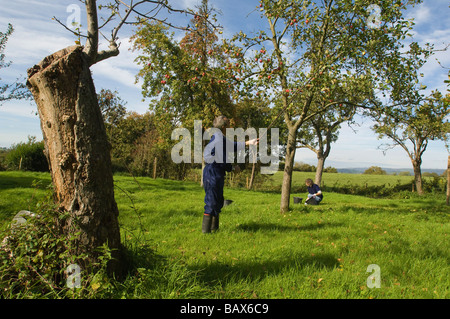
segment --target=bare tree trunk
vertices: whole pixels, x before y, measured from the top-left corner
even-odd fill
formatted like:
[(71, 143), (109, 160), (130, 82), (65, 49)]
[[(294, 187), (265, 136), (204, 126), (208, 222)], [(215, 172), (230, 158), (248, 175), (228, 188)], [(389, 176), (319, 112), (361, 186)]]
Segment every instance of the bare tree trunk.
[(77, 247), (76, 253), (87, 253), (91, 260), (95, 261), (98, 256), (95, 248), (107, 244), (116, 260), (110, 263), (109, 270), (117, 273), (120, 269), (120, 231), (118, 221), (118, 210), (114, 197), (114, 189), (110, 155), (110, 148), (89, 67), (89, 59), (81, 46), (72, 46), (57, 52), (43, 59), (39, 64), (28, 70), (28, 78), (27, 85), (32, 93), (37, 105), (45, 144), (45, 150), (51, 173), (57, 203), (61, 209), (69, 212), (71, 216), (64, 228), (71, 235), (81, 232), (76, 241)]
[(324, 167), (325, 161), (325, 157), (319, 156), (318, 155), (318, 160), (315, 177), (315, 184), (318, 184), (316, 185), (321, 186), (322, 178)]
[(281, 199), (280, 212), (284, 213), (288, 212), (289, 208), (291, 187), (292, 181), (292, 174), (295, 154), (296, 148), (296, 139), (297, 129), (291, 128), (293, 129), (289, 129), (289, 134), (287, 144), (286, 146), (285, 165), (281, 193)]
[(417, 192), (419, 195), (423, 195), (422, 179), (421, 168), (421, 163), (416, 160), (412, 161), (414, 173), (414, 178), (417, 191)]
[(448, 160), (447, 177), (447, 191), (446, 204), (449, 205), (450, 205), (450, 156), (448, 156)]

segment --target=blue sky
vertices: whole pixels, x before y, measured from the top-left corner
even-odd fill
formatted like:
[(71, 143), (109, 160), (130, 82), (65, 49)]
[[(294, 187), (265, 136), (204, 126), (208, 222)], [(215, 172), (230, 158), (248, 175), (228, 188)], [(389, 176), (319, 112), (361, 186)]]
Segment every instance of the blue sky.
[[(8, 23), (13, 24), (15, 31), (9, 40), (5, 51), (6, 59), (14, 62), (9, 68), (0, 70), (1, 83), (14, 81), (19, 76), (25, 77), (27, 69), (38, 63), (46, 56), (60, 49), (74, 44), (75, 37), (52, 19), (53, 15), (64, 22), (75, 12), (67, 11), (70, 5), (78, 5), (81, 10), (81, 24), (85, 25), (84, 9), (78, 0), (0, 0), (0, 30), (5, 31)], [(349, 128), (344, 124), (338, 142), (334, 144), (326, 165), (339, 168), (354, 167), (366, 167), (375, 165), (388, 168), (410, 168), (411, 164), (406, 152), (398, 146), (384, 154), (378, 147), (389, 140), (378, 140), (370, 128), (371, 124), (368, 119), (360, 120), (360, 125)], [(122, 99), (126, 101), (128, 110), (143, 113), (148, 110), (148, 101), (143, 102), (139, 83), (135, 84), (135, 76), (140, 69), (134, 62), (137, 53), (129, 51), (130, 45), (129, 38), (132, 34), (132, 28), (124, 28), (119, 34), (121, 45), (121, 52), (119, 56), (104, 61), (91, 67), (97, 91), (103, 88), (118, 91)], [(448, 0), (425, 0), (423, 4), (407, 11), (405, 16), (415, 19), (414, 40), (423, 43), (434, 43), (438, 49), (450, 42), (450, 9)], [(22, 101), (11, 101), (0, 106), (0, 147), (9, 147), (13, 144), (26, 141), (28, 136), (36, 136), (39, 140), (42, 136), (34, 102)], [(241, 30), (249, 34), (258, 29), (260, 15), (255, 9), (259, 4), (259, 0), (210, 0), (211, 4), (222, 12), (217, 21), (224, 26), (223, 37), (230, 37)], [(450, 51), (436, 54), (424, 67), (424, 82), (431, 89), (439, 89), (444, 93), (446, 89), (443, 82), (447, 77), (448, 70), (443, 69), (434, 59), (438, 58), (443, 65), (450, 68)], [(423, 168), (433, 168), (446, 169), (448, 152), (443, 142), (431, 142), (423, 158)], [(298, 150), (296, 160), (312, 164), (316, 163), (315, 154), (308, 150)], [(173, 6), (178, 8), (193, 7), (201, 0), (172, 0)], [(183, 18), (177, 16), (178, 23), (183, 23)]]

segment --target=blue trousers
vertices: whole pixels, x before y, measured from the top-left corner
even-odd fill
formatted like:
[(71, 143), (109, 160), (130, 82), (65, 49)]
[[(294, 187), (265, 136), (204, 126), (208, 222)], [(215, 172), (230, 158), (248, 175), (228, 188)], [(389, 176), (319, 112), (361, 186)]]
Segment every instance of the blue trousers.
[(203, 185), (205, 192), (205, 196), (204, 200), (205, 204), (204, 209), (204, 213), (213, 216), (218, 216), (223, 206), (224, 202), (223, 191), (224, 187), (225, 171), (220, 167), (213, 164), (208, 164), (204, 167), (203, 174)]
[[(314, 198), (316, 201), (318, 203), (322, 201), (322, 198), (318, 197), (320, 196), (315, 196)], [(313, 197), (313, 194), (308, 194), (308, 199), (309, 199)]]

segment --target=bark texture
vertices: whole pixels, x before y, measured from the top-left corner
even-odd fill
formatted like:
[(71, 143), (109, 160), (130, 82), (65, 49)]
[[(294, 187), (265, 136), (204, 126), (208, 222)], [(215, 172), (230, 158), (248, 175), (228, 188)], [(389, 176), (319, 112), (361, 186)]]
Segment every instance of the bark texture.
[(296, 149), (296, 141), (297, 129), (298, 128), (294, 127), (289, 129), (289, 134), (287, 143), (286, 147), (285, 162), (284, 172), (283, 176), (281, 194), (280, 213), (286, 213), (289, 211), (290, 197), (292, 181), (292, 175), (295, 155)]
[(421, 160), (419, 160), (415, 159), (417, 160), (412, 160), (414, 174), (414, 178), (417, 192), (419, 195), (423, 195), (424, 194), (423, 189), (422, 177), (421, 168)]
[[(56, 200), (61, 209), (69, 212), (71, 217), (66, 227), (69, 233), (81, 232), (77, 241), (78, 253), (88, 253), (94, 260), (97, 256), (96, 248), (106, 243), (112, 249), (113, 257), (117, 257), (121, 249), (117, 207), (114, 197), (114, 189), (110, 155), (110, 148), (89, 67), (90, 61), (82, 46), (72, 46), (57, 52), (47, 57), (28, 71), (27, 85), (32, 93), (37, 104), (45, 146), (45, 150), (51, 172)], [(119, 268), (119, 261), (111, 262), (111, 269), (116, 272)]]

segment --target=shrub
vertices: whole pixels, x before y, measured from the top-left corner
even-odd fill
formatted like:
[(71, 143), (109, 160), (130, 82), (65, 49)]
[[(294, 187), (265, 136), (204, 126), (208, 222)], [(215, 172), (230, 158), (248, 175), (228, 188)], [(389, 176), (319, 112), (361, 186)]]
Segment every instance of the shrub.
[(330, 166), (330, 167), (325, 168), (324, 171), (326, 173), (338, 173), (338, 170), (335, 168)]
[(7, 150), (8, 149), (0, 148), (0, 171), (5, 171), (7, 167), (6, 164), (5, 159), (7, 154)]
[(8, 169), (13, 170), (19, 170), (34, 171), (45, 172), (49, 171), (48, 163), (46, 158), (44, 154), (44, 141), (36, 142), (34, 137), (29, 137), (28, 143), (20, 143), (12, 147), (8, 152), (5, 157), (5, 162)]
[(310, 165), (306, 163), (300, 162), (295, 162), (293, 167), (293, 171), (308, 172), (314, 172), (316, 171), (316, 167), (314, 165)]
[(384, 171), (381, 167), (375, 166), (373, 166), (364, 171), (364, 174), (375, 175), (385, 175), (387, 174), (385, 170)]

